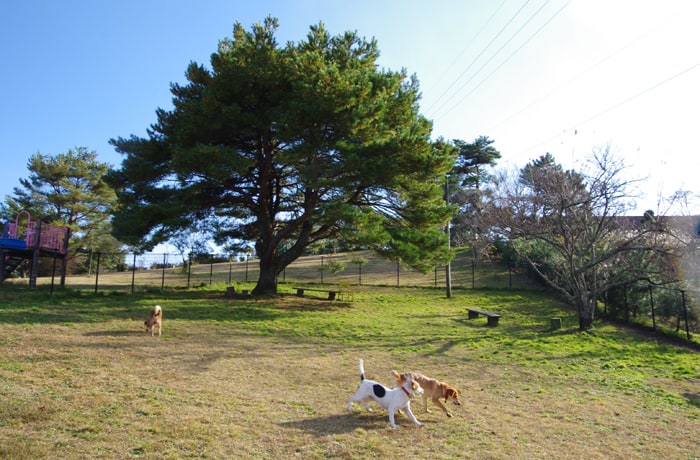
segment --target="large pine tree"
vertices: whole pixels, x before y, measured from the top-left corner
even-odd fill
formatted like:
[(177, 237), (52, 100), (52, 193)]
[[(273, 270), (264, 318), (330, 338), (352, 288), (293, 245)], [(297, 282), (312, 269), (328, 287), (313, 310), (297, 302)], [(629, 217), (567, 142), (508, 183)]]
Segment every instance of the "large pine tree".
[(445, 237), (440, 230), (451, 213), (442, 200), (441, 186), (454, 161), (455, 149), (443, 142), (430, 142), (431, 123), (419, 114), (417, 80), (404, 73), (380, 69), (376, 63), (379, 54), (375, 40), (367, 41), (350, 32), (331, 37), (322, 24), (312, 26), (305, 41), (279, 46), (275, 39), (277, 20), (270, 17), (247, 32), (239, 22), (234, 26), (233, 37), (222, 40), (211, 58), (211, 69), (192, 62), (186, 71), (187, 85), (172, 84), (173, 110), (157, 110), (158, 121), (150, 128), (148, 138), (119, 138), (110, 142), (125, 156), (120, 169), (112, 172), (110, 178), (121, 203), (114, 220), (115, 235), (121, 240), (146, 247), (162, 242), (201, 220), (215, 218), (216, 240), (223, 245), (253, 243), (260, 261), (260, 275), (254, 294), (276, 293), (278, 274), (316, 240), (341, 237), (366, 244), (411, 265), (425, 269), (447, 258)]

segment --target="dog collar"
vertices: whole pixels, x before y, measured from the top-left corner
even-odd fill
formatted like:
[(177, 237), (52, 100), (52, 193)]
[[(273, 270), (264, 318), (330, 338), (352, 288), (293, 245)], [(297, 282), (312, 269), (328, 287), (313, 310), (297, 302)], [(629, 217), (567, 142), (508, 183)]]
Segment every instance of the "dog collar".
[(410, 394), (402, 385), (401, 388), (406, 395), (410, 398), (411, 395)]

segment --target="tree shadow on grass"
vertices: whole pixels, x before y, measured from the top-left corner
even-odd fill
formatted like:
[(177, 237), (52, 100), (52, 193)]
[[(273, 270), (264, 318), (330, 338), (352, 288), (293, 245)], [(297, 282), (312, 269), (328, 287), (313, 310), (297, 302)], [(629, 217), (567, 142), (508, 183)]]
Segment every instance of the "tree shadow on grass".
[(333, 311), (350, 308), (351, 306), (348, 302), (336, 301), (331, 301), (320, 299), (318, 300), (314, 299), (311, 301), (307, 301), (296, 303), (293, 300), (288, 302), (281, 302), (275, 307), (283, 310), (310, 311)]
[(99, 331), (84, 332), (83, 336), (104, 337), (120, 337), (137, 336), (141, 336), (145, 334), (150, 336), (150, 334), (146, 334), (143, 330), (103, 330)]
[[(123, 319), (143, 322), (148, 318), (150, 307), (139, 303), (124, 305), (83, 301), (79, 300), (69, 303), (47, 304), (39, 306), (23, 307), (0, 306), (0, 324), (43, 324), (84, 323), (99, 322)], [(209, 321), (269, 321), (285, 314), (283, 310), (265, 305), (247, 304), (232, 305), (224, 303), (194, 305), (190, 303), (179, 304), (175, 301), (171, 303), (158, 301), (163, 307), (165, 317), (170, 320)]]
[(146, 320), (150, 310), (154, 304), (163, 305), (165, 318), (194, 321), (268, 321), (298, 312), (331, 312), (352, 308), (352, 304), (346, 301), (319, 299), (310, 297), (302, 298), (295, 296), (280, 296), (270, 299), (249, 296), (231, 299), (217, 293), (188, 293), (166, 291), (153, 294), (121, 295), (97, 295), (79, 292), (64, 292), (52, 295), (45, 293), (36, 293), (23, 297), (16, 296), (14, 292), (0, 291), (0, 324), (51, 324), (97, 322), (119, 319)]

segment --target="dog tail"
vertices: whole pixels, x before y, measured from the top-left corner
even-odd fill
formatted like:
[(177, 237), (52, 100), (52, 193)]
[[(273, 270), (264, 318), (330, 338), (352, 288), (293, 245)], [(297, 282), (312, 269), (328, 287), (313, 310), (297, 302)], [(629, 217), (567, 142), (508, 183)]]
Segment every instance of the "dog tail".
[(391, 370), (391, 376), (394, 380), (394, 387), (400, 387), (403, 383), (401, 378), (401, 374), (400, 374), (395, 370)]
[(364, 381), (365, 377), (365, 373), (363, 365), (363, 359), (360, 359), (359, 362), (359, 366), (360, 378), (361, 382)]
[(155, 316), (158, 317), (162, 316), (162, 308), (158, 305), (157, 304), (154, 308)]

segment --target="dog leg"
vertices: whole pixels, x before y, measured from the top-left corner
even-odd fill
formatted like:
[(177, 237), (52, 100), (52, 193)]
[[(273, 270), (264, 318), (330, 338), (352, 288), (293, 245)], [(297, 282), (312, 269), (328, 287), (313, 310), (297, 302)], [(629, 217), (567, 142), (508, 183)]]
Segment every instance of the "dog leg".
[(391, 428), (396, 429), (398, 428), (396, 424), (395, 423), (395, 413), (394, 409), (389, 408), (388, 411), (389, 419)]
[(448, 417), (452, 417), (452, 415), (449, 411), (438, 398), (433, 398), (432, 400), (434, 404), (435, 404), (442, 409), (442, 410)]
[(347, 407), (347, 411), (351, 411), (353, 402), (360, 403), (362, 403), (367, 411), (370, 412), (374, 411), (371, 408), (368, 403), (368, 399), (357, 393), (351, 397), (348, 402)]
[(416, 425), (420, 427), (424, 426), (425, 425), (417, 420), (412, 412), (409, 404), (405, 407), (406, 413), (409, 419)]
[(428, 399), (426, 395), (424, 394), (422, 398), (423, 405), (424, 409), (425, 412), (430, 413), (430, 409), (428, 407)]
[(360, 400), (357, 396), (359, 395), (355, 394), (357, 395), (353, 395), (349, 400), (347, 406), (347, 411), (352, 411), (352, 408), (353, 402), (360, 402)]

